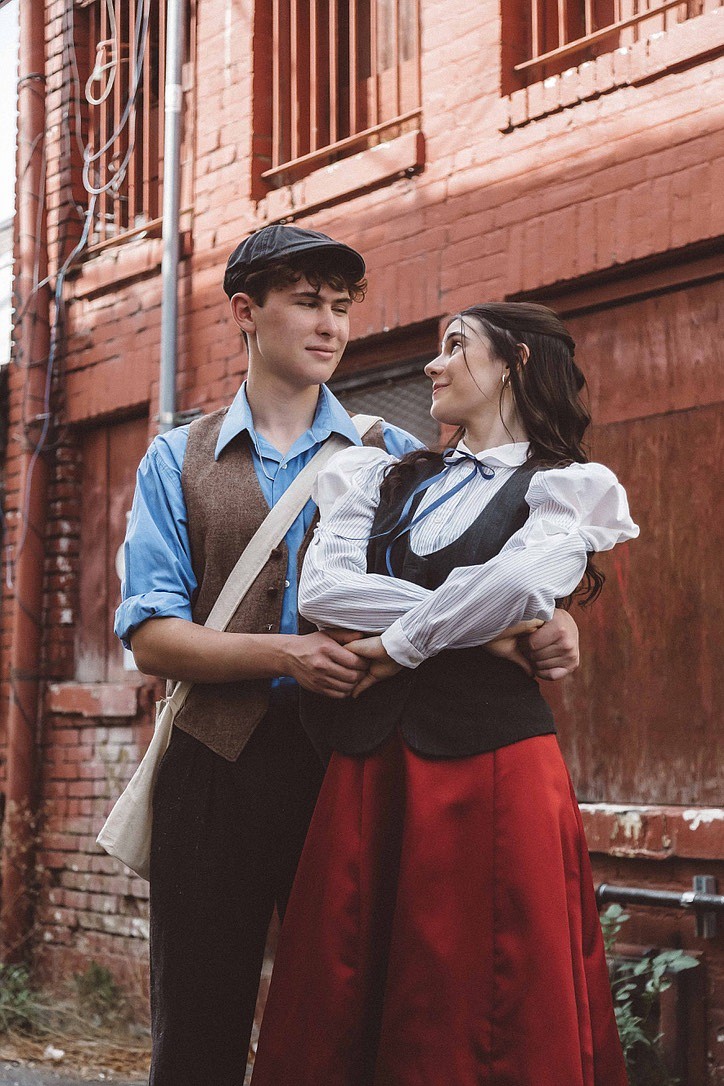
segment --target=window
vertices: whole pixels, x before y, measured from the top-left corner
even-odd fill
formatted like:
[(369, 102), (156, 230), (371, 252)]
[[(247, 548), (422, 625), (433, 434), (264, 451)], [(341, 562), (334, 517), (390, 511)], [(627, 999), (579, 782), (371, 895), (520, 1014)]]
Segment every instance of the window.
[(272, 44), (268, 60), (255, 85), (255, 159), (265, 187), (279, 187), (315, 169), (414, 127), (420, 108), (418, 0), (273, 0), (272, 5), (257, 5), (257, 35)]
[(408, 361), (397, 366), (340, 379), (332, 383), (331, 388), (347, 410), (354, 413), (381, 415), (388, 422), (401, 427), (418, 438), (429, 447), (436, 447), (440, 441), (440, 426), (430, 415), (431, 396), (430, 382), (422, 372), (423, 366), (431, 359), (429, 355), (425, 358)]
[(431, 416), (431, 381), (424, 375), (423, 368), (438, 352), (439, 318), (432, 319), (361, 339), (349, 344), (344, 356), (341, 372), (329, 385), (348, 411), (355, 413), (376, 414), (415, 435), (429, 447), (439, 447), (442, 437), (440, 425)]
[(599, 0), (521, 0), (520, 4), (503, 5), (504, 70), (512, 75), (513, 83), (505, 91), (537, 81), (622, 46), (628, 46), (722, 5), (721, 0)]
[[(162, 209), (166, 6), (163, 0), (79, 0), (81, 18), (76, 18), (75, 37), (81, 75), (81, 97), (85, 111), (83, 133), (87, 148), (83, 179), (89, 194), (95, 192), (98, 198), (89, 246), (90, 250), (124, 235), (135, 234), (160, 225)], [(186, 35), (186, 62), (190, 58), (193, 41), (193, 26), (187, 18)]]

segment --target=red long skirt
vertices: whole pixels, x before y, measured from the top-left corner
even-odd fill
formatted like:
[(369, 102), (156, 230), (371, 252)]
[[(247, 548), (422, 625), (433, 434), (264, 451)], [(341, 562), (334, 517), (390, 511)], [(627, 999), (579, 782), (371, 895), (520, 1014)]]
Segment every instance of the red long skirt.
[(366, 757), (333, 756), (319, 799), (282, 931), (256, 1059), (252, 1086), (626, 1086), (627, 1080), (616, 1028), (586, 844), (575, 796), (554, 736), (529, 739), (487, 754), (453, 760), (425, 759), (395, 737)]

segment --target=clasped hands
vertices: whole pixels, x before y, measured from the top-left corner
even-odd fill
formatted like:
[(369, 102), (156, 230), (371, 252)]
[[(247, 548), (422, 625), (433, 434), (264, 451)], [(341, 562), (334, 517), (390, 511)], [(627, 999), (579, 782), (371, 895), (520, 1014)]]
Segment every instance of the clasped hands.
[[(553, 618), (547, 623), (537, 619), (523, 621), (506, 629), (493, 641), (483, 646), (484, 650), (515, 663), (529, 675), (548, 681), (556, 681), (575, 670), (579, 662), (578, 629), (575, 622), (567, 612), (556, 608)], [(355, 698), (373, 685), (398, 673), (403, 668), (386, 653), (380, 635), (366, 636), (350, 630), (325, 630), (328, 634), (368, 665), (349, 693)]]

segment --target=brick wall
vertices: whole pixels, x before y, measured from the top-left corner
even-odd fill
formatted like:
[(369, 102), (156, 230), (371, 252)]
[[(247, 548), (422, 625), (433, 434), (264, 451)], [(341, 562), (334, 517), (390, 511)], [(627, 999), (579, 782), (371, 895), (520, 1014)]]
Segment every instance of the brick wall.
[[(721, 384), (702, 344), (714, 341), (717, 295), (696, 313), (697, 336), (687, 349), (685, 307), (669, 370), (650, 362), (662, 356), (656, 306), (678, 305), (679, 291), (718, 280), (714, 243), (724, 233), (716, 182), (724, 158), (720, 100), (724, 13), (716, 8), (668, 32), (507, 96), (501, 89), (499, 5), (489, 0), (422, 0), (422, 136), (409, 132), (381, 148), (365, 150), (261, 197), (250, 163), (254, 109), (251, 87), (263, 85), (263, 49), (249, 6), (230, 25), (222, 0), (197, 0), (194, 121), (186, 136), (193, 214), (186, 217), (180, 283), (179, 408), (212, 410), (234, 396), (245, 359), (220, 286), (226, 255), (254, 227), (287, 215), (360, 247), (368, 261), (370, 291), (352, 319), (362, 358), (365, 338), (443, 317), (474, 301), (519, 296), (546, 298), (580, 324), (595, 406), (602, 411), (597, 440), (640, 504), (635, 514), (654, 524), (648, 446), (659, 473), (685, 496), (686, 440), (681, 436), (679, 460), (663, 463), (673, 433), (708, 436), (720, 422)], [(145, 951), (145, 887), (98, 852), (93, 839), (112, 796), (126, 780), (149, 734), (152, 691), (135, 676), (112, 682), (78, 682), (74, 635), (83, 571), (81, 449), (83, 429), (143, 415), (153, 436), (160, 334), (160, 241), (145, 237), (96, 255), (73, 274), (67, 289), (66, 347), (58, 405), (62, 413), (47, 526), (45, 678), (41, 767), (45, 820), (40, 857), (45, 885), (38, 914), (38, 962), (47, 975), (59, 978), (91, 956), (109, 963), (140, 990), (139, 970)], [(597, 799), (665, 804), (684, 801), (667, 793), (666, 761), (637, 767), (640, 707), (633, 684), (615, 705), (607, 702), (600, 725), (609, 747), (585, 761), (596, 713), (580, 731), (581, 688), (591, 705), (610, 679), (601, 658), (613, 635), (629, 648), (617, 658), (622, 670), (636, 657), (658, 667), (655, 619), (639, 625), (636, 641), (612, 604), (583, 627), (588, 662), (579, 689), (570, 684), (554, 694), (575, 776), (598, 787)], [(62, 2), (46, 3), (48, 102), (49, 249), (54, 268), (77, 236), (77, 174), (65, 164), (68, 142), (61, 122), (71, 94)], [(691, 584), (711, 581), (671, 534), (651, 531), (610, 571), (609, 599), (627, 602), (627, 584), (647, 584), (644, 569), (694, 564)], [(674, 914), (665, 927), (665, 941), (699, 947), (708, 963), (709, 1083), (724, 1083), (722, 945), (693, 941), (690, 924)], [(721, 874), (717, 850), (641, 866), (634, 850), (611, 857), (598, 837), (599, 870), (633, 884), (642, 879), (685, 886), (692, 872)], [(707, 772), (700, 756), (686, 803), (722, 804), (721, 778)], [(642, 299), (628, 326), (641, 329), (619, 354), (595, 329), (606, 329), (616, 342), (623, 305)], [(3, 588), (1, 706), (7, 705), (7, 638), (13, 599)], [(9, 441), (6, 477), (11, 534), (17, 503), (16, 442)], [(710, 621), (703, 597), (686, 613), (699, 650)], [(717, 741), (709, 693), (695, 710), (708, 745)], [(10, 422), (17, 433), (22, 401), (21, 374), (10, 373)], [(674, 580), (666, 636), (677, 637), (673, 615), (691, 589)], [(697, 691), (710, 691), (714, 665), (699, 653), (694, 681)], [(664, 928), (641, 912), (635, 923), (641, 943), (659, 936)], [(645, 700), (645, 718), (662, 721), (664, 696), (654, 688)], [(709, 472), (696, 474), (697, 511), (708, 509)], [(615, 783), (608, 762), (624, 765)], [(670, 516), (685, 517), (682, 500)]]

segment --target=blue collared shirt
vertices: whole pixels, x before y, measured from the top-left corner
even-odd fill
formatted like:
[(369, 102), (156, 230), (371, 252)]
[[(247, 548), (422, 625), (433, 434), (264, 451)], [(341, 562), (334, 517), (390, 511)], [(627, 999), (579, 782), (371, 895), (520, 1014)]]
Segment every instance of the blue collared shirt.
[[(197, 586), (191, 562), (187, 515), (181, 484), (181, 473), (188, 437), (188, 425), (155, 438), (138, 469), (137, 484), (124, 546), (125, 573), (122, 588), (122, 602), (116, 613), (115, 631), (126, 647), (130, 647), (130, 636), (143, 622), (152, 617), (175, 617), (192, 620), (192, 599)], [(362, 443), (348, 414), (333, 394), (322, 385), (313, 424), (283, 456), (255, 429), (244, 383), (238, 392), (222, 424), (215, 452), (216, 459), (231, 440), (244, 431), (250, 433), (252, 458), (263, 495), (271, 508), (331, 434), (338, 433), (359, 447)], [(280, 628), (281, 633), (293, 634), (298, 632), (297, 595), (297, 553), (317, 509), (311, 499), (285, 536), (289, 554)], [(383, 433), (387, 450), (396, 457), (423, 446), (418, 440), (399, 428), (384, 422)]]

